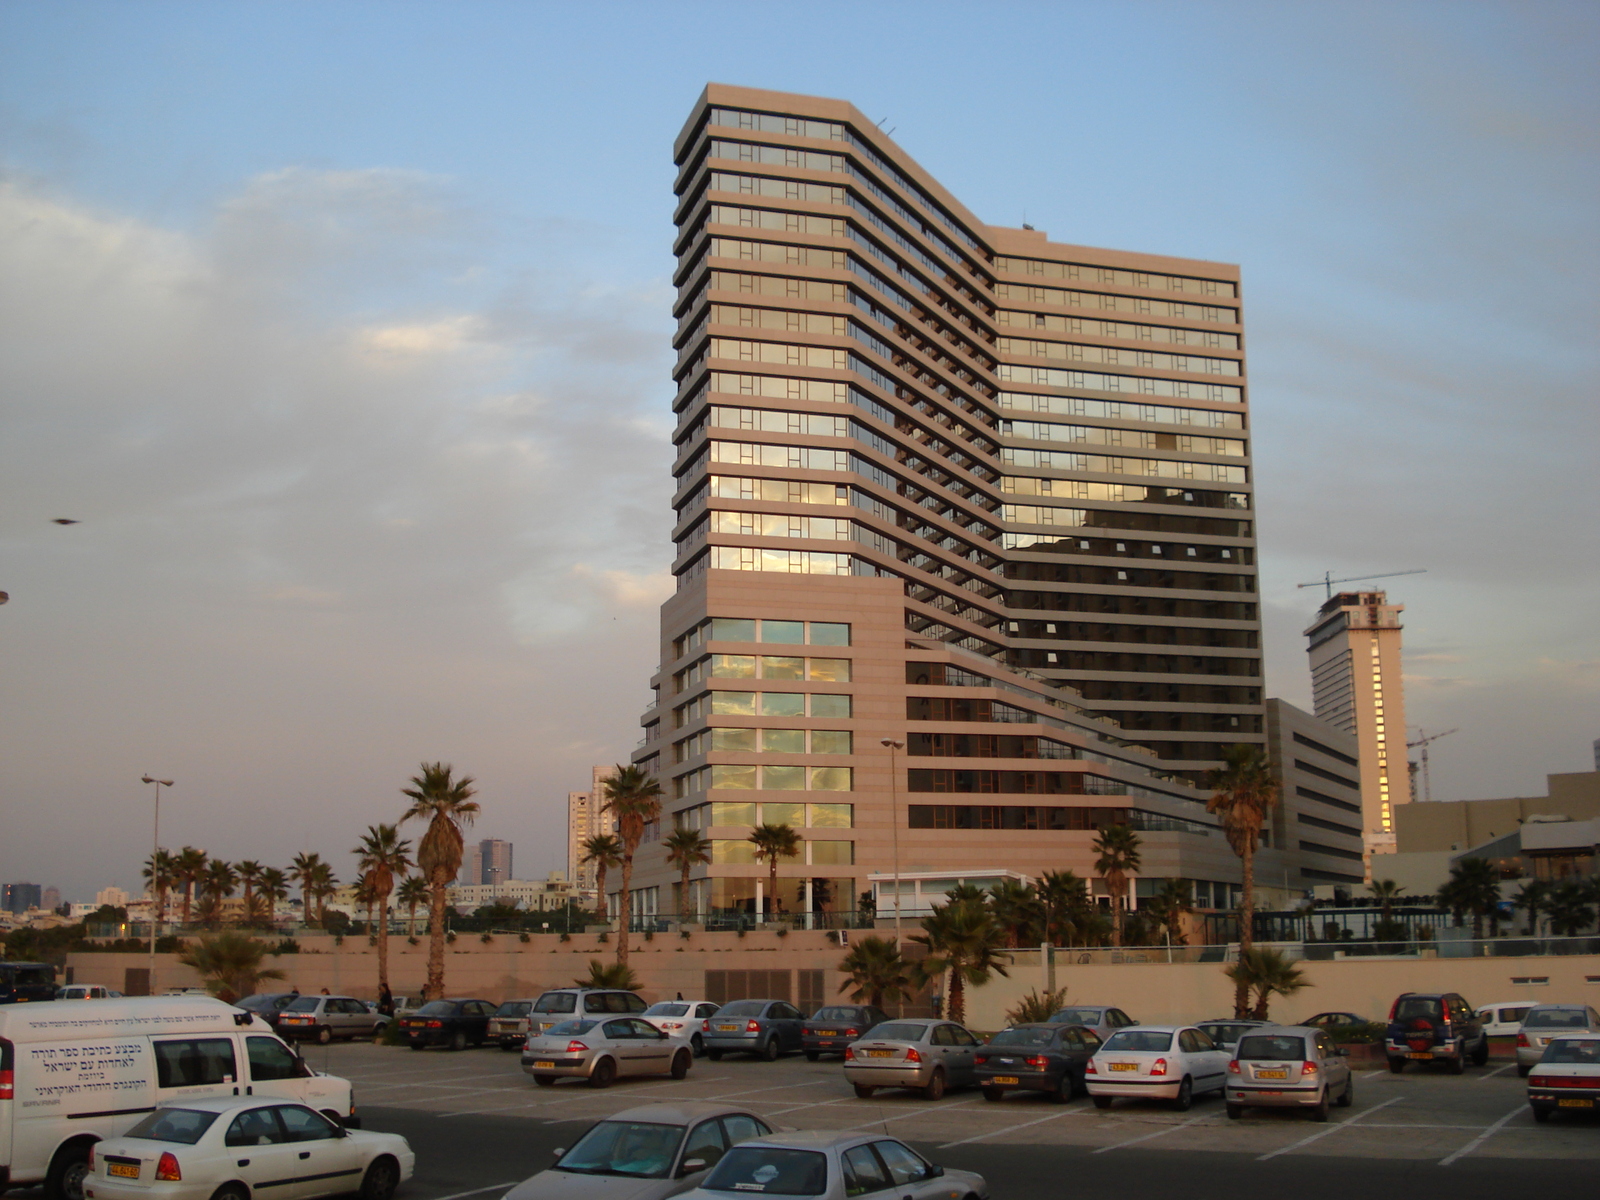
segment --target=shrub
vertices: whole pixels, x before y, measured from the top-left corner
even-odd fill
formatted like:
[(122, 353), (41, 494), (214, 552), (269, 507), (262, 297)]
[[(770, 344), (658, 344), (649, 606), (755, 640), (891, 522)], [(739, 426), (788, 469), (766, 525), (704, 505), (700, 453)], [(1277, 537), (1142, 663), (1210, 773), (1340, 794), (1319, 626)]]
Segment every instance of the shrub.
[(530, 942), (530, 936), (528, 932), (525, 931), (519, 934), (519, 941), (525, 944)]
[(1056, 991), (1041, 994), (1033, 990), (1019, 1000), (1016, 1006), (1008, 1010), (1005, 1015), (1009, 1024), (1044, 1023), (1064, 1006), (1068, 988), (1062, 988)]
[[(286, 954), (297, 954), (301, 952), (301, 947), (296, 939), (285, 937), (279, 941), (277, 945), (268, 952), (276, 956)], [(158, 951), (160, 948), (160, 939), (158, 939)]]
[(493, 941), (493, 935), (489, 932), (486, 931), (480, 935), (480, 942), (484, 944), (491, 944)]

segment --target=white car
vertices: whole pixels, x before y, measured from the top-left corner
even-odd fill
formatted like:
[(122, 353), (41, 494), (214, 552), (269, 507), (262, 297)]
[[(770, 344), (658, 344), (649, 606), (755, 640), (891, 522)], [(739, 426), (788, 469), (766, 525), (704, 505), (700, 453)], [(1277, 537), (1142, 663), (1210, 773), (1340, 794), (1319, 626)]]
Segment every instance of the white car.
[(1529, 1009), (1533, 1006), (1533, 1002), (1525, 1001), (1505, 1002), (1479, 1006), (1475, 1011), (1482, 1023), (1485, 1035), (1492, 1037), (1516, 1037)]
[(150, 1112), (123, 1135), (95, 1144), (83, 1189), (85, 1200), (246, 1200), (257, 1194), (291, 1196), (299, 1200), (359, 1192), (362, 1200), (389, 1200), (398, 1185), (412, 1176), (415, 1158), (403, 1136), (343, 1128), (305, 1105), (280, 1100), (197, 1099)]
[(1230, 1052), (1219, 1048), (1202, 1030), (1191, 1026), (1138, 1026), (1121, 1029), (1110, 1035), (1085, 1067), (1085, 1081), (1096, 1108), (1109, 1108), (1116, 1097), (1170, 1100), (1178, 1111), (1187, 1111), (1194, 1096), (1213, 1091), (1222, 1093), (1226, 1085)]
[(689, 1037), (694, 1054), (698, 1057), (704, 1054), (704, 1037), (707, 1027), (706, 1022), (720, 1006), (716, 1003), (701, 999), (657, 1001), (638, 1016), (670, 1036)]

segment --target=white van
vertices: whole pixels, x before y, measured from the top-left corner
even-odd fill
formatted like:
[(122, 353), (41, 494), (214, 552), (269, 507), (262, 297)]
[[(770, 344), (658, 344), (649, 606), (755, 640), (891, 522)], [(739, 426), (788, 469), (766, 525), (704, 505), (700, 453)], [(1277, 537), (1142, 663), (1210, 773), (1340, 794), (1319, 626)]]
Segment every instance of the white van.
[(260, 1019), (215, 999), (184, 996), (110, 999), (92, 1002), (0, 1006), (0, 1190), (45, 1182), (45, 1200), (83, 1200), (83, 1182), (90, 1146), (103, 1138), (118, 1137), (157, 1105), (204, 1097), (264, 1095), (300, 1101), (351, 1127), (357, 1125), (350, 1082), (315, 1072)]

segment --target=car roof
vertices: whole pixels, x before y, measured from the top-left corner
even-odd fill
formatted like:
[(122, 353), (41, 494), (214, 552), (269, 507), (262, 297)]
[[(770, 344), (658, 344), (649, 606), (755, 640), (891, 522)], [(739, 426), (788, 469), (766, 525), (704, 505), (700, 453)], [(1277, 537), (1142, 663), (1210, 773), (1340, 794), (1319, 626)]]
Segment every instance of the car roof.
[(880, 1130), (876, 1132), (859, 1132), (831, 1130), (804, 1130), (777, 1133), (741, 1142), (738, 1147), (767, 1146), (812, 1150), (823, 1150), (846, 1147), (894, 1136)]
[(708, 1102), (685, 1101), (674, 1103), (653, 1103), (621, 1111), (599, 1118), (603, 1121), (633, 1121), (643, 1123), (686, 1123), (714, 1116), (730, 1114), (745, 1114), (749, 1111), (742, 1108)]
[(271, 1105), (295, 1104), (304, 1107), (312, 1107), (292, 1097), (269, 1097), (265, 1096), (249, 1097), (228, 1096), (186, 1099), (160, 1104), (158, 1108), (173, 1109), (186, 1109), (222, 1113)]
[(1536, 1010), (1586, 1011), (1589, 1006), (1579, 1003), (1541, 1003), (1529, 1005), (1529, 1012)]
[(624, 994), (635, 994), (627, 989), (611, 988), (566, 987), (562, 988), (548, 989), (540, 995), (545, 995), (565, 993), (582, 994), (599, 992), (604, 993), (614, 992)]
[(1194, 1027), (1190, 1025), (1178, 1024), (1165, 1025), (1140, 1024), (1124, 1027), (1116, 1031), (1116, 1033), (1138, 1031), (1143, 1031), (1173, 1033)]
[(1196, 1025), (1221, 1024), (1239, 1024), (1264, 1026), (1271, 1025), (1272, 1022), (1251, 1018), (1220, 1017), (1203, 1020)]
[(1323, 1031), (1305, 1026), (1276, 1025), (1269, 1022), (1261, 1022), (1261, 1028), (1256, 1033), (1267, 1035), (1291, 1035), (1300, 1037), (1321, 1035)]

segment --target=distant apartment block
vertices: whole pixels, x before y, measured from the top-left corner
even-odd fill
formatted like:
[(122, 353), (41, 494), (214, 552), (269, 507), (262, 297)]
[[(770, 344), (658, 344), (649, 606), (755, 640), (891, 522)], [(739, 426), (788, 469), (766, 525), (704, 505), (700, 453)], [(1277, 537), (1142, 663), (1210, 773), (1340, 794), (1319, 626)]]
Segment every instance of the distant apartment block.
[(42, 897), (42, 885), (26, 882), (17, 882), (0, 885), (0, 909), (15, 914), (21, 914), (31, 908), (40, 908)]
[(586, 791), (568, 793), (567, 877), (580, 892), (593, 896), (597, 883), (596, 865), (583, 862), (584, 842), (593, 835), (608, 835), (615, 832), (615, 820), (604, 807), (604, 783), (614, 775), (615, 767), (611, 765), (593, 766), (590, 788)]
[(1357, 739), (1353, 734), (1323, 721), (1282, 700), (1269, 698), (1266, 703), (1269, 760), (1281, 783), (1280, 803), (1268, 822), (1269, 844), (1299, 862), (1296, 882), (1308, 888), (1319, 885), (1360, 884), (1367, 878)]
[(464, 886), (491, 885), (511, 879), (513, 875), (512, 864), (513, 846), (511, 842), (498, 839), (485, 839), (464, 848), (462, 866), (457, 878), (457, 884)]

